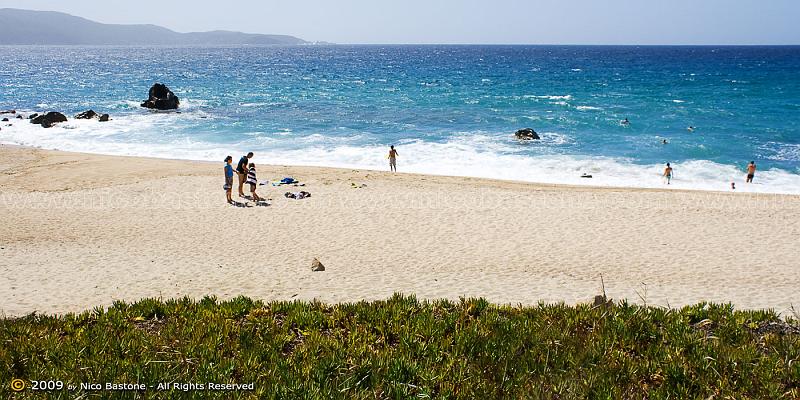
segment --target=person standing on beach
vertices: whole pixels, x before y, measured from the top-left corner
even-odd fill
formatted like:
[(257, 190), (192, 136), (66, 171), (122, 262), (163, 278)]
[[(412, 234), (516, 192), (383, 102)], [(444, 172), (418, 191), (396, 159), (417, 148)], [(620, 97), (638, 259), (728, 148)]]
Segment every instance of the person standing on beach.
[(747, 167), (747, 177), (746, 182), (752, 184), (756, 169), (756, 165), (754, 161), (751, 161), (749, 165)]
[(396, 159), (398, 155), (398, 153), (395, 149), (393, 145), (391, 145), (388, 157), (390, 166), (390, 171), (395, 172), (396, 172)]
[(243, 186), (247, 178), (249, 160), (254, 156), (254, 152), (250, 152), (239, 160), (236, 170), (238, 177), (238, 191), (239, 197), (244, 197)]
[(234, 170), (231, 164), (232, 162), (232, 156), (228, 155), (224, 160), (225, 162), (224, 170), (225, 180), (224, 189), (226, 192), (226, 199), (229, 204), (233, 204), (232, 195), (232, 187)]
[(673, 176), (673, 170), (669, 163), (667, 163), (664, 171), (663, 176), (669, 186), (671, 180)]
[(246, 183), (250, 185), (251, 196), (253, 201), (259, 201), (264, 200), (258, 196), (256, 192), (257, 184), (256, 167), (254, 163), (250, 163), (247, 175), (247, 179)]

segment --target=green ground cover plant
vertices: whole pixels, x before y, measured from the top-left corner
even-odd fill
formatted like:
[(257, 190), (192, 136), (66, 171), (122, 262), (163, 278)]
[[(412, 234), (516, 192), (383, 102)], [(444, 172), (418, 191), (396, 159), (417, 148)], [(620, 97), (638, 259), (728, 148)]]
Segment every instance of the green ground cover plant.
[[(60, 316), (34, 315), (0, 319), (0, 398), (122, 398), (411, 399), (518, 399), (527, 398), (580, 399), (800, 398), (800, 330), (796, 319), (779, 317), (774, 311), (736, 311), (730, 304), (702, 304), (674, 309), (629, 304), (625, 302), (577, 305), (543, 304), (536, 306), (493, 305), (482, 299), (421, 301), (412, 296), (396, 295), (387, 300), (346, 304), (295, 301), (266, 303), (242, 297), (220, 302), (213, 298), (168, 300), (146, 299), (130, 304), (119, 302), (110, 307)], [(79, 388), (80, 383), (142, 383), (150, 386), (146, 390), (116, 391)], [(46, 391), (31, 389), (34, 381), (56, 380), (77, 387)], [(188, 388), (180, 385), (209, 383), (251, 385), (253, 387), (219, 390)], [(9, 383), (20, 378), (27, 387), (15, 393)]]

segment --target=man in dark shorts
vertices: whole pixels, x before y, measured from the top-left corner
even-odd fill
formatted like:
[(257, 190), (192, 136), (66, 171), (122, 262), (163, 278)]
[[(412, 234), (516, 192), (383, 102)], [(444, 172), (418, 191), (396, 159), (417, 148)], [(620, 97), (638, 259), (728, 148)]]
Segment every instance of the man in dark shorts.
[(747, 177), (746, 182), (748, 183), (752, 183), (756, 169), (755, 161), (751, 161), (749, 165), (747, 167)]
[(241, 157), (237, 165), (236, 171), (238, 176), (238, 187), (239, 197), (244, 197), (243, 186), (247, 178), (247, 173), (248, 169), (249, 161), (254, 155), (254, 152), (250, 152), (245, 156)]

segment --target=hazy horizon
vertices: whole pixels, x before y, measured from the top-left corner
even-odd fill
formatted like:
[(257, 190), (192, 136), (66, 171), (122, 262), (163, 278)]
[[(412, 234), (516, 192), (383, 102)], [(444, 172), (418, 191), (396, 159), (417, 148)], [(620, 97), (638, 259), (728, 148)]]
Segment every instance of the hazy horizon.
[(500, 0), (490, 3), (473, 0), (442, 0), (434, 3), (412, 0), (402, 3), (380, 4), (363, 0), (347, 0), (331, 4), (322, 0), (308, 0), (288, 4), (272, 1), (242, 0), (226, 11), (208, 0), (168, 3), (149, 0), (111, 5), (99, 0), (82, 0), (67, 4), (52, 0), (32, 0), (21, 4), (17, 1), (0, 0), (0, 7), (63, 12), (102, 23), (117, 24), (154, 24), (180, 32), (227, 30), (251, 33), (292, 35), (308, 41), (322, 41), (345, 44), (504, 44), (601, 45), (800, 45), (800, 32), (795, 23), (800, 16), (800, 2), (785, 0), (762, 1), (746, 0), (733, 2), (718, 0), (703, 1), (677, 0), (668, 4), (645, 3), (635, 0), (612, 0), (601, 3), (589, 0), (543, 1)]

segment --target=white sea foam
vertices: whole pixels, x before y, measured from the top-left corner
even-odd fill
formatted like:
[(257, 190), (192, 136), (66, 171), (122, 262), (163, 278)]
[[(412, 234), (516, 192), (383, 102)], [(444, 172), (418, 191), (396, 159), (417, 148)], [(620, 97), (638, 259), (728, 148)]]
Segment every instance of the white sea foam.
[(570, 95), (525, 95), (524, 98), (534, 98), (538, 99), (555, 100), (572, 100), (572, 96)]
[[(713, 190), (730, 190), (730, 182), (737, 182), (737, 191), (800, 194), (800, 174), (778, 169), (759, 170), (755, 185), (744, 184), (744, 172), (735, 166), (700, 160), (673, 163), (675, 178), (669, 187), (661, 181), (662, 165), (639, 165), (627, 159), (596, 156), (563, 155), (563, 148), (575, 140), (568, 135), (557, 132), (539, 132), (543, 140), (520, 143), (511, 135), (486, 132), (463, 132), (455, 134), (446, 142), (435, 142), (419, 139), (405, 139), (397, 143), (400, 154), (398, 161), (400, 171), (444, 175), (469, 176), (534, 182), (582, 185)], [(9, 127), (3, 126), (0, 132), (0, 142), (64, 150), (107, 154), (218, 161), (228, 155), (233, 155), (253, 150), (261, 162), (273, 164), (326, 166), (386, 170), (385, 147), (366, 134), (347, 137), (331, 136), (323, 134), (281, 136), (277, 134), (241, 135), (241, 140), (224, 145), (186, 136), (178, 127), (194, 125), (201, 116), (190, 113), (152, 115), (145, 113), (140, 115), (121, 116), (103, 124), (94, 120), (75, 120), (47, 129), (20, 120)], [(788, 145), (780, 156), (788, 158), (797, 157), (797, 148)], [(593, 174), (593, 179), (580, 178), (583, 173)]]
[(592, 111), (603, 110), (601, 107), (589, 106), (577, 106), (576, 109), (580, 111)]
[(191, 110), (195, 108), (205, 107), (209, 104), (207, 100), (184, 97), (180, 101), (181, 108), (185, 110)]
[(778, 161), (800, 161), (800, 144), (789, 144), (772, 142), (768, 142), (759, 147), (766, 154), (766, 158)]
[[(400, 154), (398, 160), (400, 171), (442, 175), (466, 176), (525, 181), (543, 183), (582, 185), (729, 191), (731, 182), (736, 182), (738, 192), (754, 192), (800, 194), (800, 175), (776, 169), (759, 172), (756, 183), (748, 186), (744, 182), (744, 173), (735, 167), (702, 160), (673, 164), (675, 178), (670, 185), (665, 185), (661, 177), (663, 165), (637, 165), (628, 160), (603, 157), (586, 157), (552, 154), (533, 157), (519, 154), (499, 154), (492, 150), (459, 143), (433, 143), (417, 140), (398, 147)], [(277, 152), (267, 151), (268, 162), (320, 166), (333, 166), (350, 168), (385, 169), (385, 146), (354, 147), (350, 146), (340, 146), (332, 149), (316, 148)], [(593, 175), (592, 179), (580, 178), (584, 172)]]

